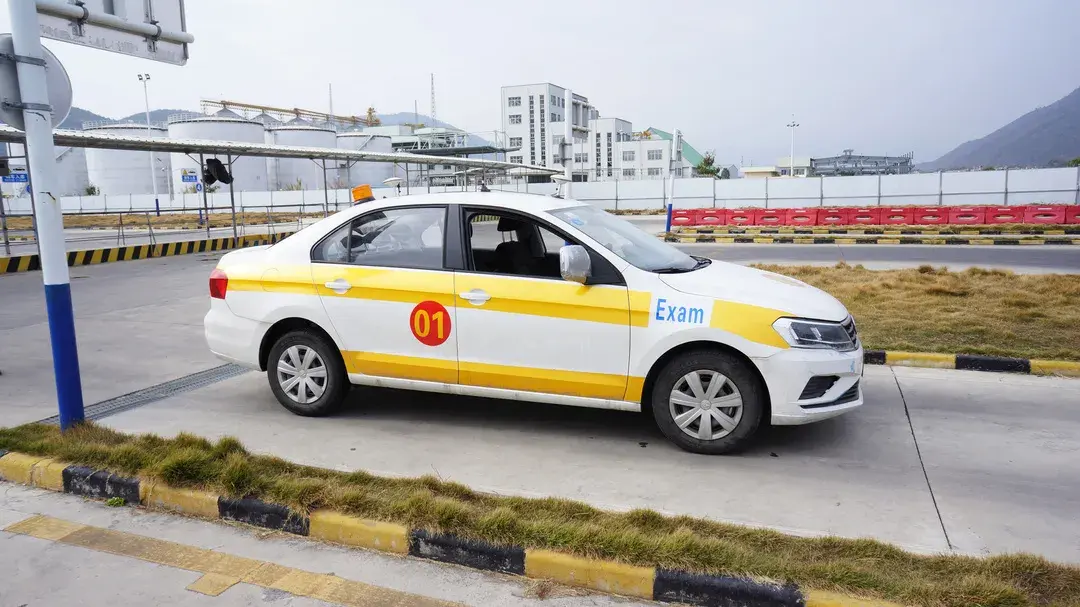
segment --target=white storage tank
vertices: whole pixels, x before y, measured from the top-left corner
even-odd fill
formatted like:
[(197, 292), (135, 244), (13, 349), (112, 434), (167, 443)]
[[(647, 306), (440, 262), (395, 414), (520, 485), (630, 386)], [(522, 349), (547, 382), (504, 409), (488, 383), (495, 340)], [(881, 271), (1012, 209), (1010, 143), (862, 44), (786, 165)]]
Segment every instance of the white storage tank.
[[(54, 149), (56, 160), (56, 166), (54, 174), (54, 184), (55, 192), (62, 196), (71, 196), (86, 195), (86, 190), (89, 184), (86, 157), (86, 148), (60, 146), (56, 145)], [(0, 144), (0, 156), (11, 156), (9, 166), (12, 171), (26, 172), (25, 150), (21, 144), (13, 143), (9, 145)], [(6, 196), (21, 196), (25, 194), (26, 183), (5, 183), (0, 189)]]
[[(167, 152), (153, 152), (87, 148), (85, 154), (88, 182), (98, 188), (99, 193), (106, 196), (128, 194), (144, 195), (154, 193), (152, 180), (156, 180), (158, 194), (168, 199), (170, 156)], [(112, 124), (89, 124), (84, 127), (84, 131), (96, 134), (135, 137), (167, 138), (167, 129), (154, 125), (148, 126), (135, 123), (116, 123)], [(154, 166), (151, 172), (151, 156)]]
[[(383, 181), (393, 176), (394, 168), (393, 163), (364, 162), (355, 162), (348, 169), (340, 168), (340, 177), (348, 187), (365, 184), (375, 187), (382, 187)], [(382, 135), (374, 135), (358, 131), (351, 131), (337, 135), (337, 147), (343, 149), (384, 153), (392, 153), (391, 136)]]
[[(303, 190), (324, 190), (324, 181), (321, 160), (313, 160), (306, 158), (270, 158), (268, 164), (269, 170), (275, 177), (274, 183), (277, 190), (289, 187)], [(284, 125), (268, 128), (267, 133), (272, 139), (267, 142), (277, 145), (318, 148), (336, 148), (336, 133), (332, 129), (314, 126), (301, 120), (294, 120)], [(327, 173), (326, 177), (332, 184), (336, 176), (336, 160), (326, 160)]]
[[(214, 115), (184, 114), (169, 117), (168, 134), (171, 139), (194, 139), (251, 143), (265, 143), (265, 128), (261, 123), (245, 119), (228, 110), (223, 110)], [(234, 178), (233, 187), (236, 191), (267, 191), (269, 187), (265, 158), (254, 156), (242, 156), (233, 160), (231, 173)], [(198, 155), (193, 153), (194, 160), (186, 154), (174, 153), (171, 157), (171, 171), (175, 192), (180, 194), (196, 184), (182, 181), (184, 171), (192, 172), (201, 179), (202, 172), (198, 164)], [(218, 159), (226, 166), (228, 160), (226, 155), (218, 155)], [(227, 190), (229, 186), (223, 186), (222, 190)]]

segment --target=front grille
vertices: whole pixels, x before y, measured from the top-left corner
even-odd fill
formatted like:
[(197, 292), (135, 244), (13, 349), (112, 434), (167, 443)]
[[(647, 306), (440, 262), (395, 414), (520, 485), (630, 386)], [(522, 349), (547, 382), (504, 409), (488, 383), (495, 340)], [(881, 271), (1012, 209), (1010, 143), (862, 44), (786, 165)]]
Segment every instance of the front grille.
[(835, 383), (840, 377), (833, 375), (815, 376), (808, 381), (801, 394), (798, 400), (806, 400), (819, 398), (825, 394)]
[(856, 401), (859, 397), (860, 382), (856, 381), (853, 385), (835, 400), (830, 402), (807, 405), (800, 405), (804, 409), (813, 409), (830, 407), (844, 404)]

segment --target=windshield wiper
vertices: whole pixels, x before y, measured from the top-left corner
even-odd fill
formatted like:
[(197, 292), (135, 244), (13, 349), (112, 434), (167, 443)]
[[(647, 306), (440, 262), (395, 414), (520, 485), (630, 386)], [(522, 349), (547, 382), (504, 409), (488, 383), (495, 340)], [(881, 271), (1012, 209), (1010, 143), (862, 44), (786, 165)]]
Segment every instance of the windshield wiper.
[(672, 274), (692, 272), (707, 266), (711, 264), (711, 259), (705, 258), (703, 257), (691, 256), (696, 262), (694, 266), (688, 268), (684, 267), (669, 267), (656, 269), (652, 272), (659, 274)]

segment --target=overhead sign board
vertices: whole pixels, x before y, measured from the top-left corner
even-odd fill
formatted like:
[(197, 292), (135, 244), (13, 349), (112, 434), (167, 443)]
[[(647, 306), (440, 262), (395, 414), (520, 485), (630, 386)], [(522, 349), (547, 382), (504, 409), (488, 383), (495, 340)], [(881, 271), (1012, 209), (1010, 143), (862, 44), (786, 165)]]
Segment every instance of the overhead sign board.
[(16, 172), (11, 174), (2, 176), (2, 182), (7, 183), (28, 183), (29, 181), (28, 174), (23, 172)]
[(64, 0), (35, 0), (42, 37), (177, 65), (184, 65), (188, 57), (188, 45), (195, 40), (186, 30), (184, 0), (82, 0), (78, 5)]
[(198, 182), (198, 176), (192, 173), (190, 174), (186, 173), (182, 175), (182, 182)]
[[(25, 129), (22, 103), (16, 65), (10, 58), (14, 56), (14, 46), (11, 34), (0, 34), (0, 120), (21, 130)], [(52, 115), (51, 122), (54, 128), (66, 119), (72, 106), (72, 88), (70, 79), (66, 71), (54, 54), (42, 46), (43, 57), (46, 71), (46, 83)]]

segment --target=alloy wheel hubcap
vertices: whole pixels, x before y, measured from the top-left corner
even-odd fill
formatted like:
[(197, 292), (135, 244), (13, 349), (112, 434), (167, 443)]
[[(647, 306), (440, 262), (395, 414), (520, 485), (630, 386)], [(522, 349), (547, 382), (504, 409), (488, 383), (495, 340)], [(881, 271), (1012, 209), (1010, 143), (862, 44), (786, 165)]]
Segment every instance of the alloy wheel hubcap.
[(284, 393), (292, 400), (300, 404), (308, 404), (319, 399), (325, 391), (327, 382), (327, 370), (323, 361), (316, 351), (309, 347), (300, 345), (290, 347), (283, 352), (278, 361), (277, 368), (277, 376), (279, 384)]
[(731, 433), (740, 423), (743, 412), (743, 403), (741, 395), (734, 383), (728, 378), (720, 373), (709, 370), (689, 372), (677, 381), (669, 396), (669, 407), (670, 413), (677, 426), (688, 436), (705, 441), (720, 439)]

